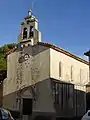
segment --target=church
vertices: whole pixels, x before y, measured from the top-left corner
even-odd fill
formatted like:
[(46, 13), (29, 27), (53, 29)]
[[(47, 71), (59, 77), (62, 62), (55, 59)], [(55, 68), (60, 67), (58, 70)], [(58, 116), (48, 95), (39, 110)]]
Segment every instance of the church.
[(39, 116), (45, 117), (46, 116), (49, 120), (53, 118), (67, 117), (82, 116), (86, 111), (86, 85), (89, 81), (89, 63), (81, 58), (69, 52), (54, 45), (49, 43), (45, 43), (41, 41), (41, 33), (39, 30), (38, 25), (38, 21), (34, 15), (33, 14), (31, 10), (28, 11), (28, 16), (25, 17), (23, 22), (21, 24), (21, 30), (18, 39), (18, 47), (13, 49), (7, 53), (7, 78), (4, 80), (3, 85), (3, 107), (11, 110), (20, 112), (20, 117), (23, 118), (29, 118), (34, 119), (38, 117)]

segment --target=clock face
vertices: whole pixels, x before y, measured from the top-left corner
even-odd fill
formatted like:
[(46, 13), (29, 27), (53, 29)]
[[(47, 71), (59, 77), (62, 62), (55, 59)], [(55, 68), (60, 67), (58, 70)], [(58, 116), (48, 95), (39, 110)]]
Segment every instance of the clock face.
[(22, 63), (29, 60), (31, 57), (31, 56), (27, 53), (23, 55), (19, 58), (18, 62), (21, 63)]
[(24, 56), (24, 59), (25, 61), (29, 59), (30, 58), (29, 54), (26, 53)]

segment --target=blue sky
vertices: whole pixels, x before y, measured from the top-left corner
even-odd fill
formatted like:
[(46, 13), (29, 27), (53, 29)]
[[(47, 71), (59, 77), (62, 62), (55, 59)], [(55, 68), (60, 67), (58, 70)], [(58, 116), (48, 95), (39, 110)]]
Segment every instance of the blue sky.
[(33, 11), (36, 17), (38, 18), (39, 22), (39, 28), (42, 33), (42, 41), (45, 42), (53, 43), (54, 44), (71, 52), (80, 56), (83, 56), (83, 53), (89, 49), (90, 47), (90, 0), (0, 0), (0, 46), (4, 44), (17, 42), (19, 33), (20, 31), (20, 22), (22, 22), (24, 17), (27, 16), (27, 12), (29, 8), (31, 8), (32, 1), (33, 2), (35, 2)]

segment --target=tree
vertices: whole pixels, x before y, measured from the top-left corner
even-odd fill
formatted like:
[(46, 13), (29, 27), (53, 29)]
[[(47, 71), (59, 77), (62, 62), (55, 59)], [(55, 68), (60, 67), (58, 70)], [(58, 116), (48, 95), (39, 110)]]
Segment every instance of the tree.
[[(5, 55), (7, 52), (16, 47), (15, 46), (17, 47), (17, 44), (13, 43), (12, 44), (8, 44), (1, 47), (0, 47), (0, 76), (2, 76), (3, 79), (3, 75), (5, 75), (5, 72), (7, 70), (7, 59), (5, 58)], [(1, 79), (1, 77), (0, 78)], [(4, 74), (3, 73), (4, 73)]]

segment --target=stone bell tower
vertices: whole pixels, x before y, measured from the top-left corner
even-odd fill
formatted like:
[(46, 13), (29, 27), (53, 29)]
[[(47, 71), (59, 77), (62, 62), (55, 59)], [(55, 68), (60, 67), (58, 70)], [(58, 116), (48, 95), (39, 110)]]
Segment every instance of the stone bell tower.
[(26, 17), (25, 18), (24, 22), (21, 23), (21, 32), (19, 36), (18, 41), (22, 46), (22, 47), (25, 46), (33, 45), (38, 44), (36, 43), (41, 41), (41, 33), (38, 29), (38, 21), (33, 15), (31, 10), (28, 10), (28, 16)]

